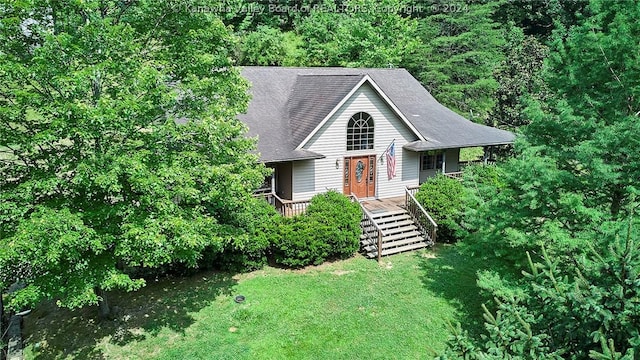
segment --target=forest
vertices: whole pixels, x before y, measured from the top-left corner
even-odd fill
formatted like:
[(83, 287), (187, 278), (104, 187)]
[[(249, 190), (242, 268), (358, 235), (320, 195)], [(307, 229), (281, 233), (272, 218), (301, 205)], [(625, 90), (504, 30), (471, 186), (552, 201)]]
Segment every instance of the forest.
[[(451, 324), (452, 337), (442, 359), (637, 359), (640, 355), (640, 241), (638, 229), (640, 158), (640, 3), (633, 0), (406, 0), (198, 1), (31, 1), (4, 1), (0, 7), (0, 289), (8, 287), (20, 278), (28, 286), (5, 298), (8, 307), (17, 311), (51, 298), (69, 309), (100, 303), (107, 314), (106, 291), (135, 291), (142, 287), (149, 272), (202, 266), (203, 260), (220, 264), (264, 266), (267, 246), (275, 240), (263, 235), (274, 230), (264, 223), (274, 216), (251, 196), (269, 170), (256, 164), (255, 145), (235, 116), (247, 109), (247, 84), (239, 75), (238, 66), (313, 66), (405, 68), (439, 101), (470, 120), (517, 133), (515, 146), (501, 152), (498, 165), (466, 171), (459, 200), (445, 217), (461, 251), (493, 265), (492, 270), (479, 272), (477, 282), (484, 295), (484, 334), (470, 333), (459, 325)], [(202, 119), (201, 123), (176, 126), (176, 118)]]

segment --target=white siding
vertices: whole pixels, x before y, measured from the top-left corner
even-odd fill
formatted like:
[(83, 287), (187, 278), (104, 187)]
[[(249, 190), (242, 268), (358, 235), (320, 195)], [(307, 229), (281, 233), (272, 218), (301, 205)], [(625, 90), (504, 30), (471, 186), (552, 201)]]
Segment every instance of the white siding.
[[(303, 148), (325, 155), (326, 158), (313, 161), (295, 162), (293, 179), (294, 185), (294, 199), (308, 199), (317, 193), (332, 189), (343, 192), (343, 160), (345, 156), (376, 155), (377, 162), (376, 197), (383, 198), (404, 195), (404, 186), (413, 186), (418, 185), (419, 175), (419, 154), (401, 149), (407, 143), (418, 139), (412, 132), (384, 101), (369, 84), (365, 84), (357, 90), (308, 142)], [(346, 134), (347, 124), (351, 116), (360, 111), (370, 114), (374, 121), (374, 150), (346, 151)], [(386, 158), (380, 163), (380, 156), (395, 138), (396, 157), (396, 178), (388, 180), (386, 170)], [(338, 160), (338, 168), (335, 167)]]

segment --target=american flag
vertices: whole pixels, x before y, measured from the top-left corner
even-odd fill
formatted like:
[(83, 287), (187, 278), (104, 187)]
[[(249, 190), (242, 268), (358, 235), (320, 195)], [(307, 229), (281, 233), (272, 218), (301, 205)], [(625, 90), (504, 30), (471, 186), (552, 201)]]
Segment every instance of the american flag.
[(396, 175), (395, 168), (396, 168), (395, 149), (395, 143), (392, 143), (389, 148), (386, 154), (387, 166), (387, 170), (388, 178), (389, 180), (393, 179)]

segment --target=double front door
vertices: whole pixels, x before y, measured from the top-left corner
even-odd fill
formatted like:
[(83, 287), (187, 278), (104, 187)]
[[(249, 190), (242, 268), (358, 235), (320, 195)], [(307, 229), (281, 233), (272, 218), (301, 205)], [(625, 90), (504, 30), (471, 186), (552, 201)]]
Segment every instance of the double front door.
[(355, 194), (359, 198), (375, 197), (376, 161), (375, 155), (366, 155), (368, 156), (348, 157), (344, 158), (344, 172), (343, 176), (344, 192), (345, 195)]

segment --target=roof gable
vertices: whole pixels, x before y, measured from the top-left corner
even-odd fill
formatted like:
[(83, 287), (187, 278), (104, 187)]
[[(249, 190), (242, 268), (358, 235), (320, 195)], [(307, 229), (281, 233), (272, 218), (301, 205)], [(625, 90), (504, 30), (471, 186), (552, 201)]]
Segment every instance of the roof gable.
[[(327, 113), (322, 112), (325, 114), (321, 121), (314, 121), (315, 126), (311, 131), (307, 133), (305, 138), (297, 145), (296, 149), (302, 149), (314, 135), (318, 132), (343, 104), (349, 100), (354, 93), (366, 83), (368, 83), (387, 106), (389, 106), (402, 122), (406, 126), (422, 141), (426, 140), (421, 135), (399, 110), (380, 88), (371, 78), (369, 75), (363, 75), (358, 83)], [(320, 112), (315, 120), (319, 119), (322, 114)]]

